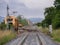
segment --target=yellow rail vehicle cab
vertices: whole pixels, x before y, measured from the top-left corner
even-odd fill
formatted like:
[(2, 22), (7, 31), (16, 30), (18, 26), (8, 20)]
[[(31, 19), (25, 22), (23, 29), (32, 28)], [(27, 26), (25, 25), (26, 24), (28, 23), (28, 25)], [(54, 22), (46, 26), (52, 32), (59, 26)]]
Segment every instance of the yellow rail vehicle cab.
[(14, 16), (6, 16), (5, 19), (5, 24), (9, 24), (14, 26), (14, 28), (17, 28), (18, 26), (18, 21), (16, 17)]

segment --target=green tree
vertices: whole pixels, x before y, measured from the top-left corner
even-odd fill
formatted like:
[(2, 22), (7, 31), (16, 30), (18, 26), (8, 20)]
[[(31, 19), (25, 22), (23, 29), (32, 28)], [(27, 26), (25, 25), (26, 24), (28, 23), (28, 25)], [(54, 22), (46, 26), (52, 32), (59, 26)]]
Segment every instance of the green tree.
[(18, 22), (23, 25), (28, 25), (28, 21), (27, 23), (26, 19), (24, 19), (19, 15), (18, 17), (17, 15)]
[(45, 14), (44, 12), (45, 16), (45, 22), (49, 25), (53, 24), (52, 23), (52, 19), (55, 17), (56, 11), (57, 10), (53, 7), (50, 7), (45, 9)]
[(51, 24), (53, 25), (53, 28), (57, 29), (55, 28), (60, 28), (60, 0), (55, 0), (54, 4), (56, 6), (54, 7), (49, 7), (45, 9), (45, 14), (44, 12), (45, 16), (45, 20), (42, 21), (42, 24), (52, 25)]
[(60, 14), (57, 14), (53, 20), (53, 23), (52, 24), (54, 29), (60, 28)]
[(60, 0), (55, 0), (54, 6), (55, 4), (56, 9), (60, 10)]
[(41, 23), (38, 23), (35, 25), (40, 26), (41, 26)]
[(56, 14), (54, 15), (56, 15), (54, 19), (53, 20), (52, 24), (54, 29), (60, 28), (60, 0), (55, 0), (55, 3), (54, 3), (56, 10)]
[(43, 28), (47, 27), (48, 25), (46, 22), (46, 20), (43, 20), (41, 24)]

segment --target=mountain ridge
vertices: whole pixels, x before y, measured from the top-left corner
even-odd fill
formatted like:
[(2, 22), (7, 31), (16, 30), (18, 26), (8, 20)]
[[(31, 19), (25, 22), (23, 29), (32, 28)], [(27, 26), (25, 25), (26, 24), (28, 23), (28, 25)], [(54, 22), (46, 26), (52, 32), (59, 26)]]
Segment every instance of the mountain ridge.
[(4, 18), (5, 17), (0, 16), (0, 23), (3, 22)]
[(43, 18), (29, 18), (29, 20), (33, 23), (35, 23), (42, 22)]

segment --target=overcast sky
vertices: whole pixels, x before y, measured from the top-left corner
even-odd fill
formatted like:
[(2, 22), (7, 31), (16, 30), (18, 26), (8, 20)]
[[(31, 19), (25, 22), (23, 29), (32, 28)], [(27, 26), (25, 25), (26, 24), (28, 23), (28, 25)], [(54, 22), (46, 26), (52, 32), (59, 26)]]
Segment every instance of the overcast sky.
[(12, 13), (13, 11), (17, 11), (19, 13), (15, 14), (14, 15), (16, 16), (20, 14), (24, 16), (26, 18), (44, 18), (44, 9), (47, 7), (53, 6), (54, 0), (0, 0), (0, 16), (6, 16), (7, 14), (6, 10), (7, 4), (8, 4), (10, 8), (9, 13), (10, 11), (10, 15), (13, 15)]

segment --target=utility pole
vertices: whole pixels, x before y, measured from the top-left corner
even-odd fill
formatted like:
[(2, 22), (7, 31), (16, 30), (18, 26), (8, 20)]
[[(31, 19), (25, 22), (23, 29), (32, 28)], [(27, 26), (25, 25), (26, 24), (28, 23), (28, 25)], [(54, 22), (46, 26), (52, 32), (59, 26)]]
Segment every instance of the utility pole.
[(10, 28), (8, 19), (9, 17), (9, 6), (7, 4), (7, 18), (8, 16), (7, 21), (7, 29), (9, 29)]
[(7, 16), (9, 16), (9, 6), (7, 4)]

